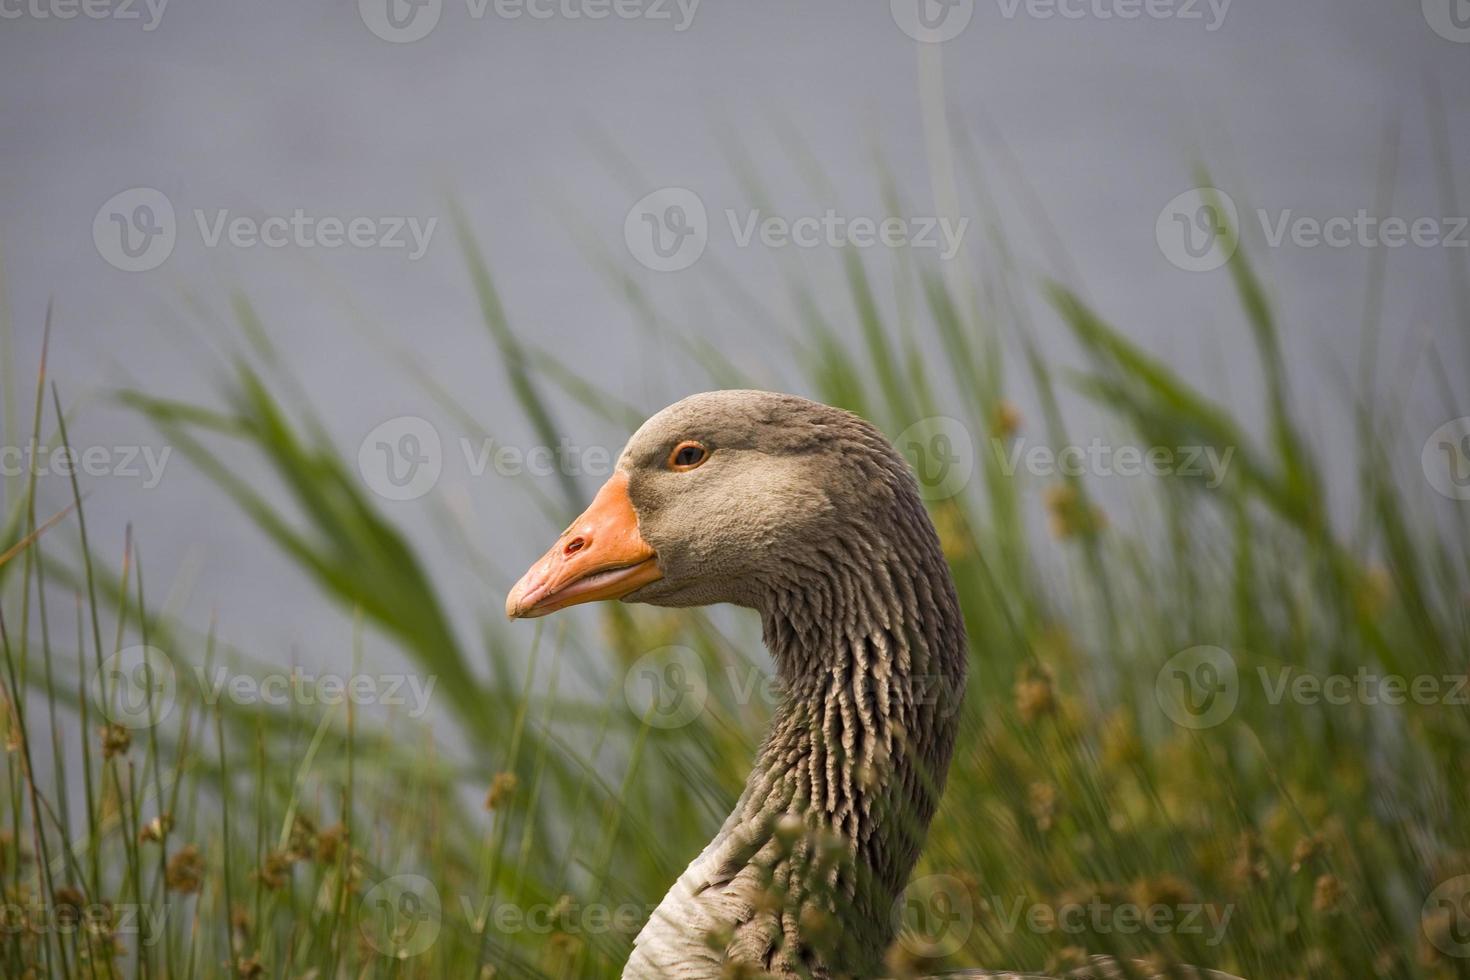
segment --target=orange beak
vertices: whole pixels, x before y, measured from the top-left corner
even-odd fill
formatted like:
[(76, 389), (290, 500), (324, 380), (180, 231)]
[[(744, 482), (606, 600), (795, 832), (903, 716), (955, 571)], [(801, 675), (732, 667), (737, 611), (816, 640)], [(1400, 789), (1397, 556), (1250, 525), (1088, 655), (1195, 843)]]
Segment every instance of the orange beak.
[(563, 533), (552, 548), (528, 570), (507, 596), (506, 613), (510, 619), (538, 617), (578, 603), (619, 598), (662, 577), (654, 552), (639, 533), (636, 513), (628, 493), (628, 477), (620, 472), (613, 475), (598, 492), (589, 508)]

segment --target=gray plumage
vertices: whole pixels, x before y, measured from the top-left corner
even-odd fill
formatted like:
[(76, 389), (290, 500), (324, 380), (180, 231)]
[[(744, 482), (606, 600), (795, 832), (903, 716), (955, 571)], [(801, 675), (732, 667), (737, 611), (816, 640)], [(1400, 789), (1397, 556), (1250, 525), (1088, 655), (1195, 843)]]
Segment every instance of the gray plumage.
[[(891, 910), (910, 873), (939, 797), (951, 755), (965, 674), (965, 629), (940, 546), (905, 463), (876, 428), (849, 413), (786, 395), (728, 390), (695, 396), (658, 413), (633, 436), (621, 458), (643, 536), (656, 551), (666, 578), (629, 595), (630, 600), (671, 606), (732, 602), (759, 611), (783, 695), (740, 801), (715, 838), (677, 881), (637, 940), (625, 977), (717, 977), (727, 957), (782, 976), (876, 975), (893, 933)], [(690, 438), (710, 449), (709, 461), (691, 473), (670, 472), (662, 465), (671, 447)]]
[[(630, 601), (677, 607), (731, 602), (758, 611), (783, 694), (743, 792), (720, 831), (673, 885), (635, 941), (625, 979), (728, 977), (727, 962), (779, 977), (879, 976), (895, 930), (894, 904), (908, 880), (943, 788), (955, 741), (966, 672), (966, 632), (949, 570), (908, 466), (877, 428), (850, 413), (789, 395), (752, 391), (719, 391), (692, 396), (656, 414), (633, 435), (619, 460), (642, 537), (655, 550), (664, 577), (625, 596)], [(668, 466), (671, 451), (687, 439), (701, 443), (710, 453), (702, 465), (683, 473)]]

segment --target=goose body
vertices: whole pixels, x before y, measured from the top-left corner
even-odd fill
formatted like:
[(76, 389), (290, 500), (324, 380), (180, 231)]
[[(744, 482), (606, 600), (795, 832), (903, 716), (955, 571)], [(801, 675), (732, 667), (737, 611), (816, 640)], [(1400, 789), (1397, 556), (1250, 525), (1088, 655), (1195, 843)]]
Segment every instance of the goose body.
[[(783, 694), (739, 801), (714, 838), (680, 875), (638, 936), (623, 975), (630, 980), (695, 980), (736, 975), (791, 977), (880, 976), (895, 927), (894, 912), (938, 803), (954, 747), (967, 667), (965, 627), (948, 567), (908, 466), (877, 428), (851, 413), (789, 395), (755, 391), (719, 391), (692, 396), (651, 417), (630, 439), (611, 478), (588, 509), (511, 591), (506, 608), (512, 618), (538, 616), (579, 602), (616, 598), (671, 607), (731, 603), (757, 611)], [(1012, 973), (968, 973), (959, 976), (1002, 978), (1026, 976)]]

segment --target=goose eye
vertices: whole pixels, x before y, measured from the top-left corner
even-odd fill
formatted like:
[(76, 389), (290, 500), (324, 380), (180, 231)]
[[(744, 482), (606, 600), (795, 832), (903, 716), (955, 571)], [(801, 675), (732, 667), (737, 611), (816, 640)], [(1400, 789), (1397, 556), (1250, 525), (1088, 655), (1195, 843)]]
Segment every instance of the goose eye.
[(668, 464), (670, 469), (678, 471), (685, 471), (693, 469), (702, 464), (708, 458), (708, 451), (703, 445), (694, 441), (685, 441), (676, 446), (669, 456)]

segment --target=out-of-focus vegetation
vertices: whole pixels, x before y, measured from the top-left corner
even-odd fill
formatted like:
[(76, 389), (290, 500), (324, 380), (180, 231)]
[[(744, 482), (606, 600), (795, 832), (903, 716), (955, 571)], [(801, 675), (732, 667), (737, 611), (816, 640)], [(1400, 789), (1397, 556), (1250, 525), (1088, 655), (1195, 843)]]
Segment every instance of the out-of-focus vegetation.
[[(958, 493), (931, 501), (970, 627), (971, 678), (958, 754), (919, 870), (922, 912), (940, 915), (894, 945), (893, 973), (975, 966), (1060, 970), (1088, 951), (1216, 966), (1252, 978), (1469, 977), (1466, 894), (1453, 886), (1470, 868), (1470, 712), (1463, 704), (1299, 703), (1269, 696), (1279, 674), (1464, 678), (1470, 666), (1470, 535), (1430, 517), (1426, 484), (1394, 468), (1408, 437), (1367, 395), (1353, 405), (1359, 454), (1351, 523), (1334, 523), (1313, 436), (1292, 412), (1296, 368), (1284, 358), (1274, 310), (1242, 248), (1229, 265), (1266, 396), (1261, 431), (1247, 431), (1239, 407), (1214, 402), (1065, 286), (1025, 282), (996, 236), (983, 273), (840, 251), (845, 294), (825, 294), (796, 269), (774, 319), (812, 397), (852, 409), (896, 436), (935, 416), (956, 420), (973, 440), (975, 473)], [(719, 825), (741, 786), (771, 704), (745, 684), (761, 663), (754, 626), (705, 613), (610, 606), (537, 629), (502, 624), (497, 596), (487, 593), (478, 636), (454, 627), (421, 555), (434, 544), (408, 539), (324, 431), (244, 298), (234, 302), (245, 343), (215, 404), (187, 404), (133, 391), (122, 396), (361, 626), (394, 639), (475, 751), (442, 752), (425, 726), (342, 707), (270, 709), (209, 700), (194, 667), (225, 663), (244, 673), (264, 668), (201, 625), (180, 623), (153, 601), (140, 549), (105, 555), (86, 538), (86, 496), (43, 534), (33, 484), (12, 486), (0, 541), (6, 735), (0, 871), (4, 900), (0, 974), (17, 977), (615, 976), (646, 914)], [(1233, 460), (1219, 487), (1185, 476), (1130, 481), (1127, 513), (1105, 513), (1083, 478), (1044, 480), (1005, 472), (1005, 450), (1019, 437), (1057, 447), (1070, 442), (1059, 384), (1079, 389), (1139, 447), (1202, 447)], [(458, 234), (494, 353), (530, 424), (547, 446), (596, 416), (630, 429), (662, 404), (625, 406), (515, 330), (467, 222)], [(630, 710), (624, 680), (635, 661), (669, 645), (693, 650), (708, 676), (708, 704), (686, 724), (663, 728)], [(652, 339), (679, 347), (709, 387), (769, 385), (681, 327), (623, 264), (600, 252), (595, 261)], [(116, 725), (116, 651), (144, 644), (164, 650), (178, 669), (158, 697), (158, 724)], [(1063, 377), (1039, 350), (1028, 310), (1038, 287), (1069, 330), (1086, 367)], [(35, 443), (65, 444), (65, 403), (42, 372), (33, 407)], [(571, 480), (533, 487), (550, 536), (584, 503)], [(425, 378), (425, 392), (475, 436), (493, 428)], [(243, 452), (268, 461), (277, 485), (252, 486), (230, 462)], [(1167, 909), (1174, 925), (1130, 928), (1120, 910)], [(705, 265), (722, 294), (755, 303), (732, 275)], [(1032, 418), (1015, 407), (1021, 389), (1042, 409)], [(1235, 706), (1222, 714), (1207, 697), (1234, 691)], [(1170, 701), (1184, 680), (1205, 700)], [(1029, 531), (1038, 505), (1050, 515), (1047, 531)], [(355, 660), (359, 636), (343, 638), (342, 661)]]

